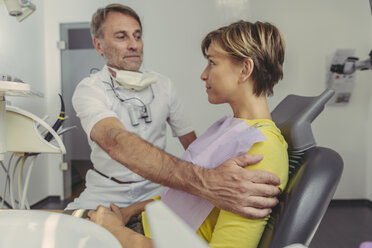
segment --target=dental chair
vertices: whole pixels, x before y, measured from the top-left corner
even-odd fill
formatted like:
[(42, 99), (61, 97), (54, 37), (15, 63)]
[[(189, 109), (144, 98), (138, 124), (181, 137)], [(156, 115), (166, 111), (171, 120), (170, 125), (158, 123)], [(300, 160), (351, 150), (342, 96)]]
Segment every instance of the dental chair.
[(321, 147), (317, 147), (312, 132), (311, 123), (322, 111), (326, 103), (333, 95), (335, 91), (327, 89), (320, 96), (314, 97), (306, 97), (294, 95), (289, 95), (273, 110), (272, 115), (273, 120), (280, 129), (288, 144), (289, 164), (289, 180), (286, 188), (279, 198), (280, 203), (274, 208), (258, 247), (261, 248), (281, 248), (293, 244), (301, 244), (307, 247), (310, 243), (321, 220), (324, 215), (331, 200), (334, 194), (342, 173), (343, 167), (343, 161), (339, 154), (329, 148)]

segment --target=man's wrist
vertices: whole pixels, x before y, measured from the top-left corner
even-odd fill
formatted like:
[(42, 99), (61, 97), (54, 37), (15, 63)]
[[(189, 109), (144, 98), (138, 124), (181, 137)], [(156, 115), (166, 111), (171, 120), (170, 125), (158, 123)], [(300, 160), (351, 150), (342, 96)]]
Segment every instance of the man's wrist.
[(204, 197), (205, 195), (205, 180), (204, 180), (206, 173), (208, 169), (199, 166), (183, 161), (184, 164), (177, 166), (180, 170), (176, 173), (180, 176), (175, 178), (174, 177), (174, 181), (182, 182), (179, 186), (179, 190), (185, 191), (186, 192), (200, 197)]

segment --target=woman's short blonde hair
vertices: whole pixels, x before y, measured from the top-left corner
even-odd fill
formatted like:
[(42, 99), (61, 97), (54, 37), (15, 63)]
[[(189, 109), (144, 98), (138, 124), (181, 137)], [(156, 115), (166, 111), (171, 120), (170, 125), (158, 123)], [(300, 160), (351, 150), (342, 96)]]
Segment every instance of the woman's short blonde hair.
[(93, 14), (91, 22), (90, 29), (92, 37), (101, 38), (103, 37), (103, 32), (105, 19), (109, 12), (118, 12), (133, 17), (139, 24), (142, 31), (142, 26), (141, 21), (138, 15), (134, 10), (127, 6), (120, 4), (109, 4), (104, 8), (100, 8)]
[(248, 58), (252, 59), (254, 63), (254, 68), (252, 73), (252, 77), (254, 84), (253, 93), (258, 96), (264, 94), (269, 96), (273, 94), (273, 87), (279, 80), (283, 78), (283, 72), (282, 68), (284, 60), (285, 47), (284, 40), (279, 30), (273, 25), (269, 23), (258, 22), (252, 23), (245, 21), (239, 21), (218, 29), (209, 33), (203, 40), (201, 46), (204, 56), (207, 56), (207, 52), (210, 45), (213, 43), (221, 52), (226, 53), (235, 61), (242, 61)]

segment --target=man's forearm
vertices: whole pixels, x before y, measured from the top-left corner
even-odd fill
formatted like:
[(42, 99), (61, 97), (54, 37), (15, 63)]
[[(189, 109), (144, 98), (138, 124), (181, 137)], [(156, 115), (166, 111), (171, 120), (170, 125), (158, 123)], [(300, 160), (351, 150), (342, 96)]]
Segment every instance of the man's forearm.
[(204, 168), (198, 167), (177, 158), (161, 150), (132, 133), (128, 132), (115, 118), (107, 118), (97, 123), (93, 129), (91, 135), (92, 140), (99, 144), (113, 159), (124, 165), (129, 169), (141, 176), (151, 181), (170, 187), (188, 192), (200, 196), (199, 189), (203, 187), (202, 176)]
[(202, 180), (200, 175), (203, 168), (198, 167), (177, 158), (165, 152), (150, 144), (134, 134), (125, 131), (116, 136), (116, 147), (109, 152), (109, 155), (114, 159), (121, 163), (126, 165), (127, 168), (147, 179), (160, 184), (177, 189), (181, 189), (190, 193), (196, 194), (197, 189), (201, 187)]

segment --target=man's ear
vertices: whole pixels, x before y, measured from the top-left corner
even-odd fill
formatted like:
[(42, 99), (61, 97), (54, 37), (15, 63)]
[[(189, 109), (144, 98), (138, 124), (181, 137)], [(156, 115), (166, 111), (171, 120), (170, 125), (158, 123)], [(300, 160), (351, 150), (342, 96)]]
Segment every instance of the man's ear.
[(254, 67), (254, 63), (252, 59), (250, 58), (246, 58), (242, 63), (242, 67), (240, 79), (241, 79), (241, 82), (245, 82), (251, 75), (253, 71)]
[(93, 44), (97, 52), (101, 55), (103, 55), (103, 40), (99, 38), (95, 37), (93, 39)]

